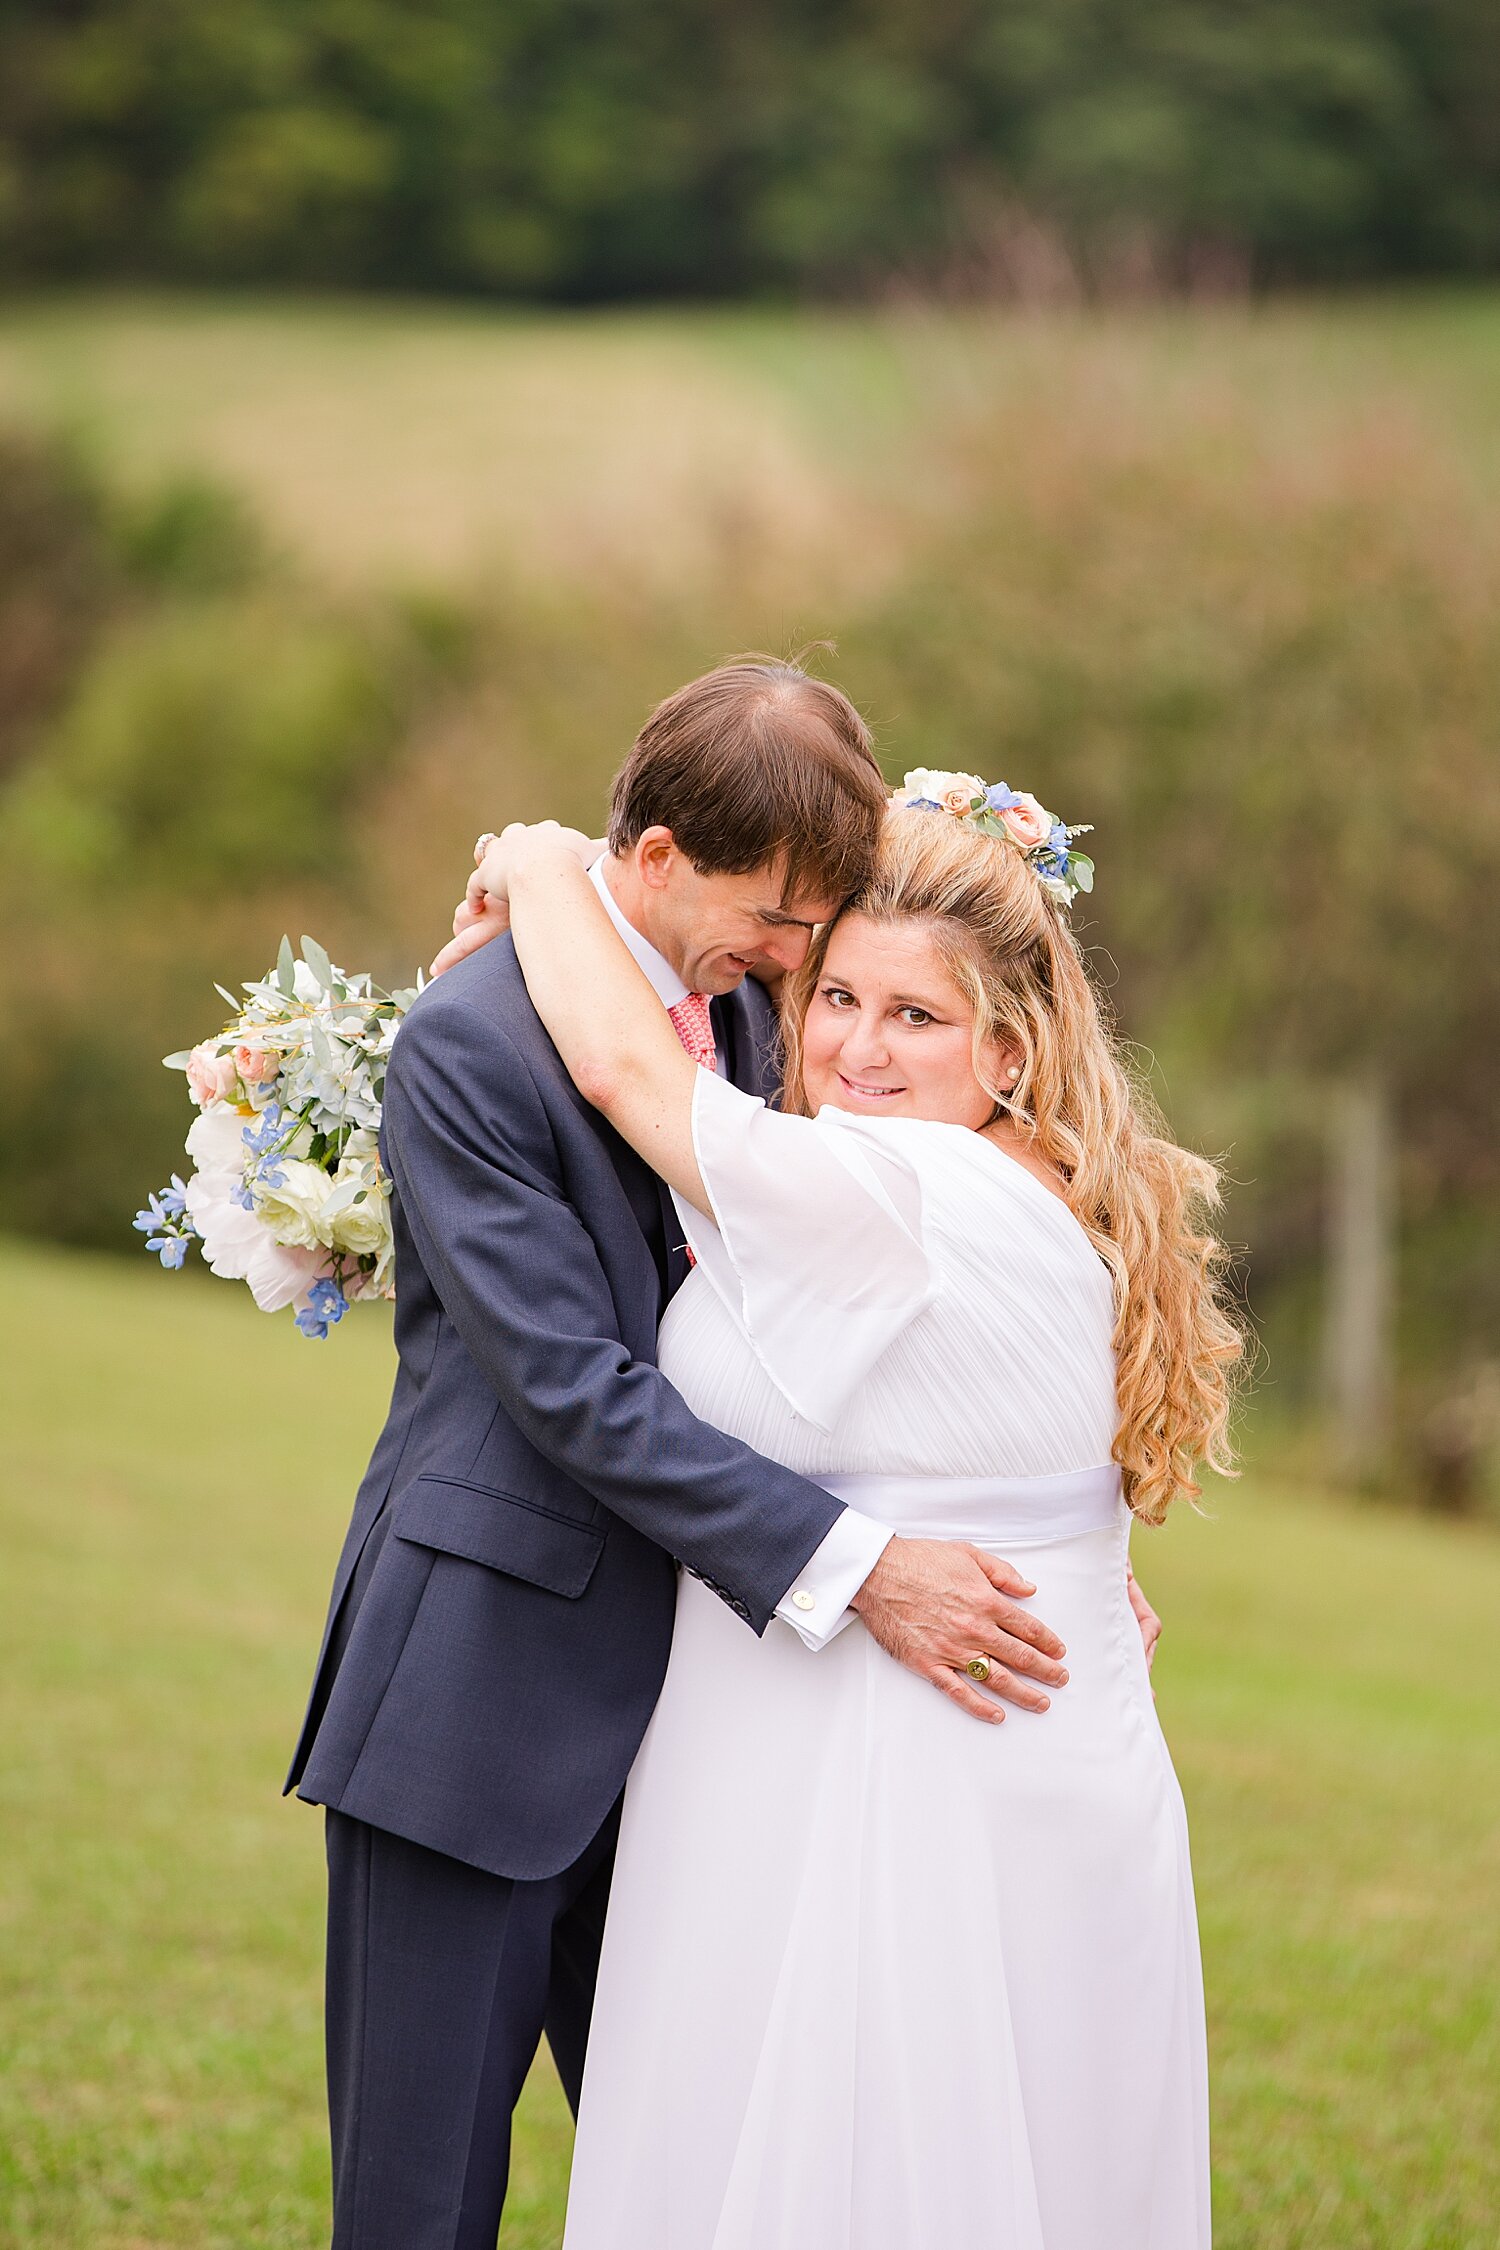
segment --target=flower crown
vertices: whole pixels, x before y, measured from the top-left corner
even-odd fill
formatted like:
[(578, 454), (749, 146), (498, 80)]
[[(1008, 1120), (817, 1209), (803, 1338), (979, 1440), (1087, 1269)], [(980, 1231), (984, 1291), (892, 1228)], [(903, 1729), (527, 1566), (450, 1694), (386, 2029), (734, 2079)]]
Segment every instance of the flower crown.
[(1032, 794), (1012, 790), (1004, 784), (988, 785), (972, 774), (916, 769), (905, 774), (902, 786), (892, 793), (891, 804), (910, 810), (946, 813), (981, 832), (1006, 841), (1020, 852), (1049, 896), (1062, 908), (1070, 907), (1077, 893), (1092, 891), (1095, 866), (1091, 858), (1072, 849), (1074, 837), (1091, 832), (1088, 825), (1068, 827), (1046, 810)]

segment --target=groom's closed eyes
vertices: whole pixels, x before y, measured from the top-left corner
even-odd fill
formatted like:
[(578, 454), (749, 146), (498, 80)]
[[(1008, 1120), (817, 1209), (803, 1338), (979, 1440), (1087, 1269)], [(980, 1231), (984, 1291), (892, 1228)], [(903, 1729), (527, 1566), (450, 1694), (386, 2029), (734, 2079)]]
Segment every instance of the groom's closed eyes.
[(757, 911), (756, 919), (766, 928), (796, 928), (812, 933), (819, 926), (819, 922), (792, 915), (782, 910), (762, 909)]

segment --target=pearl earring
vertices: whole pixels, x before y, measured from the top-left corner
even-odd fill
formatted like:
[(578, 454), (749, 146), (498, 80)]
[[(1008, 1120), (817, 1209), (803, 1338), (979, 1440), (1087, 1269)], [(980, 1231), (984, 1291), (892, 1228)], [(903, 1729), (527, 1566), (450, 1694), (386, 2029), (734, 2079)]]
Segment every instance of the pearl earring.
[(1012, 1066), (1008, 1069), (1007, 1076), (1010, 1081), (1016, 1081), (1020, 1075), (1020, 1071), (1019, 1066)]

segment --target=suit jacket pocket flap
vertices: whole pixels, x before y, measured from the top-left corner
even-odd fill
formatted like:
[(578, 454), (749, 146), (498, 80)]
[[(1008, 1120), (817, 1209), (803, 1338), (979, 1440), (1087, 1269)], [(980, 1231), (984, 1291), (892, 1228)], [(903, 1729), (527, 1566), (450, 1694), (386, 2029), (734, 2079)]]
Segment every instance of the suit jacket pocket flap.
[(585, 1590), (604, 1546), (603, 1530), (544, 1509), (517, 1496), (429, 1476), (421, 1476), (394, 1503), (393, 1528), (400, 1539), (467, 1559), (569, 1598), (578, 1598)]

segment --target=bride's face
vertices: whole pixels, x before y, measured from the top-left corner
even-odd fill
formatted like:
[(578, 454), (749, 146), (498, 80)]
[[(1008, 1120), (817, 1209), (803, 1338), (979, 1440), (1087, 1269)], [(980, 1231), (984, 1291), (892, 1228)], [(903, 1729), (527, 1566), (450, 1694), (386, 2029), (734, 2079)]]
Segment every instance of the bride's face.
[[(828, 1106), (863, 1115), (901, 1115), (981, 1129), (993, 1117), (994, 1101), (973, 1073), (973, 1012), (947, 969), (928, 930), (921, 923), (881, 924), (847, 912), (834, 927), (804, 1023), (803, 1077), (810, 1110)], [(998, 1051), (988, 1058), (1002, 1084), (1006, 1057)]]

